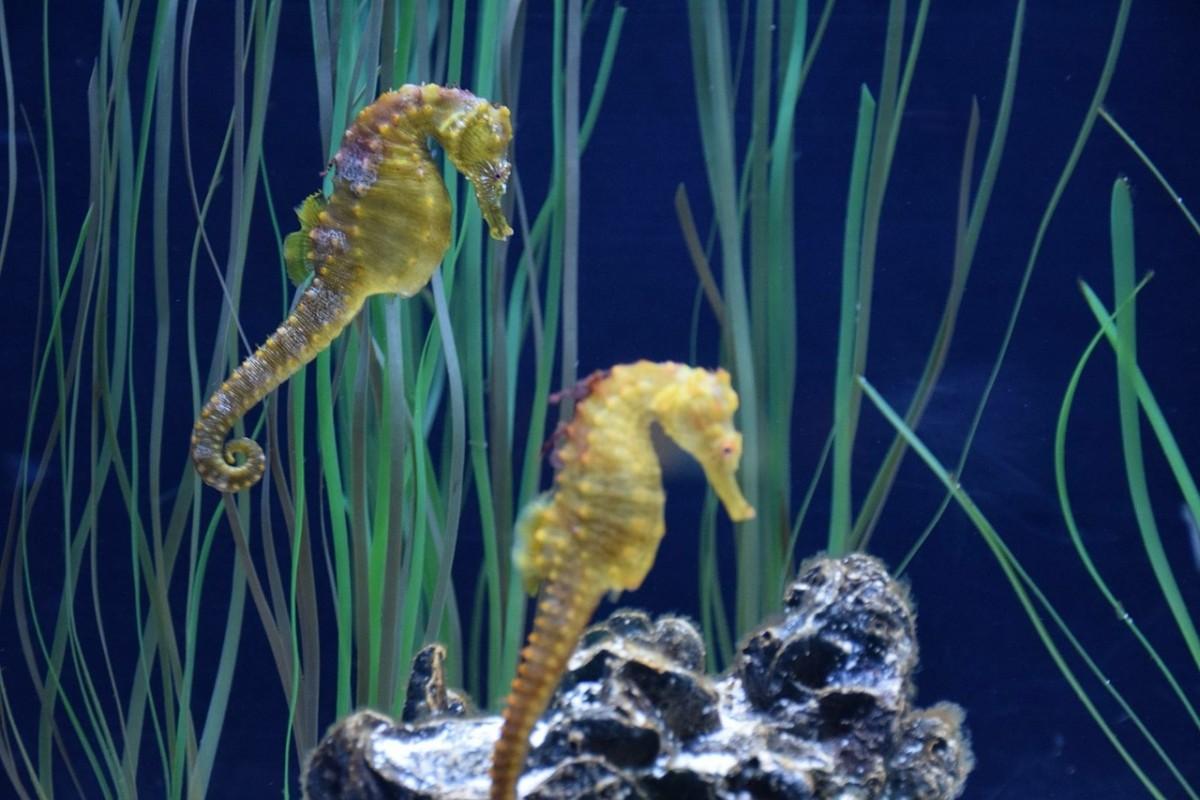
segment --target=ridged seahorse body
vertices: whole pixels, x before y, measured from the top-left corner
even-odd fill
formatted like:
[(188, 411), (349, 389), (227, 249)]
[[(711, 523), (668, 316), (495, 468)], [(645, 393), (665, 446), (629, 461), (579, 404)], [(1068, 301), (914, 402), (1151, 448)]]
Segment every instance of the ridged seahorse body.
[(495, 239), (512, 235), (501, 206), (511, 166), (505, 157), (512, 135), (509, 111), (461, 89), (408, 85), (384, 94), (361, 111), (347, 131), (333, 160), (333, 190), (327, 200), (314, 194), (298, 210), (302, 228), (284, 242), (289, 273), (295, 279), (316, 273), (290, 316), (214, 393), (195, 422), (191, 443), (192, 459), (205, 484), (232, 493), (253, 486), (262, 476), (266, 462), (261, 447), (250, 438), (225, 442), (235, 422), (305, 363), (313, 359), (353, 319), (369, 295), (387, 292), (409, 297), (425, 286), (450, 244), (451, 204), (437, 165), (431, 157), (428, 142), (435, 139), (458, 170), (473, 184), (477, 201)]
[(665, 528), (661, 471), (650, 436), (650, 425), (656, 421), (670, 438), (699, 461), (707, 478), (733, 520), (746, 520), (755, 514), (737, 486), (735, 475), (741, 456), (741, 437), (731, 422), (739, 401), (725, 370), (708, 371), (679, 364), (642, 361), (595, 374), (581, 382), (573, 419), (556, 433), (554, 459), (557, 471), (553, 490), (537, 498), (520, 514), (513, 558), (530, 592), (541, 586), (533, 626), (521, 658), (503, 716), (501, 732), (493, 753), (491, 800), (513, 800), (528, 750), (528, 738), (535, 722), (545, 710), (572, 651), (598, 603), (605, 593), (639, 588), (650, 569)]

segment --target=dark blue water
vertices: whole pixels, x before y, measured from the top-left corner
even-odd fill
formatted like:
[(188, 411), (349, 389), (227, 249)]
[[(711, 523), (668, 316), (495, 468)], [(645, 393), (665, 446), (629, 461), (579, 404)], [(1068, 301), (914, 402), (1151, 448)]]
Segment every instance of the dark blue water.
[[(1139, 360), (1190, 466), (1200, 469), (1200, 314), (1200, 237), (1129, 148), (1099, 120), (1047, 231), (1008, 356), (986, 410), (961, 482), (1114, 685), (1123, 692), (1193, 784), (1200, 782), (1200, 735), (1129, 633), (1089, 580), (1067, 536), (1054, 487), (1052, 444), (1061, 395), (1096, 326), (1076, 285), (1084, 279), (1112, 306), (1109, 203), (1113, 180), (1126, 175), (1133, 190), (1138, 274), (1156, 274), (1139, 298)], [(677, 185), (686, 187), (703, 236), (712, 224), (683, 4), (631, 3), (603, 112), (582, 165), (579, 372), (639, 358), (688, 360), (696, 282), (672, 208)], [(1086, 712), (1043, 647), (993, 556), (964, 515), (952, 507), (906, 574), (918, 604), (922, 659), (917, 702), (952, 700), (965, 706), (978, 761), (966, 798), (1137, 798), (1146, 792)], [(996, 116), (1015, 4), (933, 2), (900, 136), (881, 226), (868, 379), (899, 408), (915, 390), (949, 282), (961, 154), (972, 96), (978, 97), (982, 125), (976, 178)], [(1001, 343), (1038, 225), (1088, 109), (1116, 18), (1117, 2), (1029, 4), (1010, 135), (947, 366), (919, 432), (945, 463), (955, 460)], [(797, 502), (817, 461), (830, 422), (846, 186), (860, 85), (877, 91), (886, 18), (879, 2), (839, 2), (797, 110), (795, 135), (798, 363), (792, 449)], [(1200, 702), (1200, 672), (1184, 647), (1142, 549), (1122, 465), (1113, 354), (1102, 346), (1080, 385), (1066, 461), (1075, 513), (1096, 560), (1129, 614), (1159, 648), (1192, 699)], [(1106, 106), (1144, 147), (1186, 202), (1200, 209), (1197, 125), (1200, 121), (1200, 14), (1191, 2), (1136, 1)], [(32, 144), (43, 140), (39, 4), (5, 4), (17, 97), (33, 128), (13, 131), (23, 176), (16, 228), (0, 281), (6, 298), (2, 349), (11, 377), (3, 394), (6, 425), (0, 445), (11, 483), (20, 465), (40, 242)], [(279, 791), (285, 703), (258, 620), (249, 611), (213, 795), (248, 797)], [(315, 188), (322, 164), (306, 3), (285, 3), (266, 137), (267, 164), (275, 197), (299, 200)], [(86, 210), (86, 83), (98, 50), (98, 14), (91, 4), (55, 2), (50, 70), (57, 123), (60, 214), (72, 231)], [(668, 533), (647, 586), (622, 600), (658, 612), (694, 613), (699, 470), (669, 473)], [(232, 30), (225, 4), (207, 4), (199, 14), (192, 74), (193, 149), (208, 164), (219, 146), (230, 98)], [(539, 6), (529, 10), (515, 155), (526, 190), (540, 197), (549, 171), (549, 12)], [(1166, 552), (1189, 608), (1200, 609), (1200, 574), (1180, 512), (1182, 497), (1148, 428), (1143, 428), (1149, 487)], [(908, 457), (871, 548), (893, 565), (904, 556), (943, 498), (928, 468)], [(1113, 729), (1168, 797), (1184, 796), (1123, 713), (1089, 675), (1084, 685)], [(245, 297), (261, 293), (269, 303), (244, 302), (241, 321), (255, 342), (276, 325), (279, 287), (274, 269), (248, 272)], [(890, 440), (890, 427), (865, 406), (854, 469), (860, 494)], [(0, 607), (0, 668), (17, 693), (29, 693), (7, 596)], [(826, 480), (799, 541), (800, 557), (823, 548), (828, 520)], [(590, 85), (611, 3), (599, 3), (584, 43), (584, 85)], [(480, 557), (478, 523), (468, 512), (459, 558), (471, 578)], [(265, 227), (249, 241), (248, 264), (276, 264), (275, 239)], [(715, 364), (716, 336), (710, 318), (701, 326), (697, 361)], [(127, 576), (106, 600), (106, 619), (128, 615)], [(165, 438), (185, 446), (191, 410), (168, 416)], [(193, 218), (182, 184), (173, 183), (171, 207), (184, 231)], [(128, 570), (128, 543), (114, 534), (108, 558), (116, 575)], [(210, 594), (207, 622), (219, 627), (227, 590), (218, 580)], [(233, 545), (218, 536), (215, 565), (230, 563)], [(222, 243), (228, 214), (217, 213), (208, 233)], [(171, 255), (186, 260), (191, 239), (171, 239)], [(135, 62), (145, 64), (149, 27), (135, 42)], [(35, 567), (52, 587), (57, 563), (49, 558)], [(48, 512), (45, 535), (55, 547), (61, 536)], [(739, 137), (748, 134), (749, 116), (734, 120)], [(168, 395), (186, 408), (187, 387)], [(150, 346), (138, 344), (135, 358), (151, 359)], [(45, 491), (57, 497), (56, 468)], [(212, 318), (221, 299), (211, 284)]]

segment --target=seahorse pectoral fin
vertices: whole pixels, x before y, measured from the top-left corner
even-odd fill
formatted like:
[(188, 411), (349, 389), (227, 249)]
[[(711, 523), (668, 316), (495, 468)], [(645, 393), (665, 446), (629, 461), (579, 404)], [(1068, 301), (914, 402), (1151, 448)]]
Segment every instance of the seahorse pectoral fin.
[(286, 269), (290, 280), (296, 285), (303, 283), (314, 271), (314, 265), (311, 260), (313, 250), (311, 237), (312, 231), (319, 223), (319, 215), (326, 205), (325, 197), (319, 192), (308, 196), (295, 210), (301, 225), (300, 230), (288, 234), (284, 240), (284, 256)]
[(528, 503), (522, 510), (517, 520), (512, 550), (512, 561), (522, 578), (524, 588), (528, 594), (534, 595), (545, 578), (544, 542), (539, 541), (538, 532), (545, 524), (545, 515), (552, 504), (553, 496), (551, 492), (544, 492)]
[(309, 245), (309, 239), (307, 233), (303, 231), (296, 231), (287, 235), (284, 240), (284, 258), (287, 275), (293, 285), (299, 286), (312, 274), (312, 270), (307, 261), (307, 253)]

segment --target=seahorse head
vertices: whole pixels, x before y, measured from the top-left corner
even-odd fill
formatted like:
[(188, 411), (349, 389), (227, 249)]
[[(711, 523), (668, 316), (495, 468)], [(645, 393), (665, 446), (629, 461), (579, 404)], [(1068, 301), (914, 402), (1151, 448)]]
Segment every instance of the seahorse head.
[(733, 418), (738, 406), (738, 397), (732, 386), (729, 374), (723, 369), (712, 371), (679, 365), (680, 371), (676, 379), (655, 396), (653, 403), (655, 415), (664, 432), (700, 463), (707, 479), (724, 505), (731, 519), (739, 521), (753, 518), (754, 510), (742, 494), (735, 478), (742, 454), (742, 436), (733, 425)]
[(506, 156), (512, 137), (512, 129), (509, 109), (480, 99), (474, 106), (450, 121), (448, 130), (442, 130), (439, 138), (447, 155), (457, 170), (469, 180), (474, 188), (479, 206), (488, 225), (493, 239), (507, 239), (513, 232), (503, 211), (502, 204), (511, 170), (511, 165)]

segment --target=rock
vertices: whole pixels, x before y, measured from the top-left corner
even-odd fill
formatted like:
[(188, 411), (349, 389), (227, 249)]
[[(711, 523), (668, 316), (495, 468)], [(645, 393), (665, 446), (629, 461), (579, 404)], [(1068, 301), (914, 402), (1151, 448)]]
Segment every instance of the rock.
[(421, 649), (414, 659), (402, 715), (402, 722), (411, 723), (422, 721), (437, 716), (463, 716), (471, 710), (470, 703), (464, 695), (446, 687), (444, 676), (445, 648), (439, 644), (432, 644)]
[[(915, 709), (913, 676), (918, 662), (914, 609), (904, 587), (892, 580), (879, 560), (856, 553), (840, 559), (815, 558), (804, 563), (785, 596), (783, 616), (746, 637), (729, 672), (715, 678), (702, 673), (705, 653), (701, 636), (690, 622), (670, 615), (654, 620), (640, 611), (622, 610), (586, 631), (549, 708), (532, 733), (532, 750), (518, 789), (525, 800), (711, 800), (844, 798), (848, 800), (948, 800), (960, 796), (973, 761), (960, 707), (947, 703)], [(487, 798), (491, 750), (499, 731), (499, 718), (470, 716), (465, 698), (445, 687), (441, 646), (431, 645), (417, 655), (401, 723), (368, 711), (357, 712), (333, 728), (310, 757), (303, 784), (309, 800), (452, 800)]]

